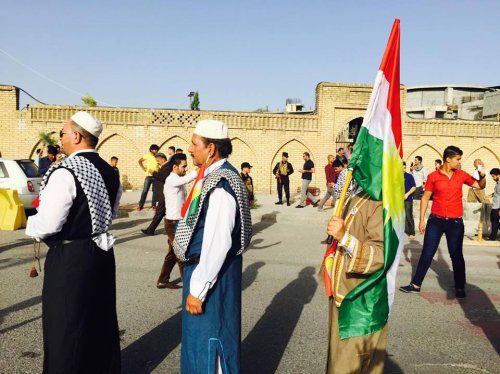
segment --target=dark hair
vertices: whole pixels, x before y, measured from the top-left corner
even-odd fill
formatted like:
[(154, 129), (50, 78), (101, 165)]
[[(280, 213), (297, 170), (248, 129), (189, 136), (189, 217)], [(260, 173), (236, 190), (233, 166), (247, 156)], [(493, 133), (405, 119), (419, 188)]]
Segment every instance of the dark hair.
[(149, 151), (155, 150), (157, 151), (159, 150), (159, 146), (155, 144), (153, 144), (149, 147)]
[(183, 149), (179, 148), (177, 148), (175, 152), (178, 153), (183, 153)]
[(404, 160), (403, 162), (403, 166), (406, 166), (406, 162)]
[(186, 160), (187, 160), (187, 158), (186, 154), (176, 154), (172, 156), (169, 162), (170, 163), (172, 164), (172, 168), (174, 165), (179, 166), (181, 163), (181, 161)]
[(49, 145), (47, 147), (47, 153), (53, 155), (57, 155), (58, 153), (57, 148), (55, 146)]
[(342, 147), (340, 147), (337, 152), (337, 153), (345, 149)]
[(442, 160), (441, 159), (437, 159), (436, 158), (435, 163), (439, 163), (437, 164), (442, 165)]
[(176, 148), (173, 146), (169, 146), (168, 149), (170, 149), (174, 151), (175, 153)]
[(113, 157), (112, 155), (111, 160), (114, 160), (118, 161), (118, 157), (114, 156)]
[(213, 139), (201, 137), (202, 140), (205, 146), (207, 146), (211, 143), (215, 145), (215, 146), (218, 151), (221, 158), (227, 158), (232, 152), (232, 145), (231, 140), (227, 138), (225, 139)]
[(447, 158), (452, 158), (459, 155), (461, 156), (463, 155), (463, 151), (459, 148), (455, 146), (448, 146), (444, 151), (443, 155), (443, 159), (445, 162)]
[(42, 151), (39, 147), (37, 150), (36, 148), (36, 153), (37, 155), (41, 153)]
[(338, 159), (334, 160), (334, 161), (332, 165), (334, 167), (342, 167), (343, 165), (343, 163)]
[(305, 152), (302, 154), (308, 157), (310, 157), (310, 154), (307, 152)]
[(415, 159), (418, 159), (421, 163), (423, 160), (421, 156), (420, 156), (415, 156)]
[(167, 171), (166, 172), (168, 177), (172, 171), (173, 170), (173, 166), (175, 165), (179, 166), (180, 165), (182, 160), (187, 160), (187, 158), (186, 154), (174, 154), (167, 163), (162, 167), (165, 167)]
[(494, 168), (490, 170), (490, 175), (500, 175), (500, 168)]

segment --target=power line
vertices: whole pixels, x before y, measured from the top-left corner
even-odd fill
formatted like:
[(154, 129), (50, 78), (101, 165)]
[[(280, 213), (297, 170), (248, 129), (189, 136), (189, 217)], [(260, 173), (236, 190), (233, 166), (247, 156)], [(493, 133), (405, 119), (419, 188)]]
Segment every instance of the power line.
[[(6, 51), (1, 48), (0, 47), (0, 52), (1, 52), (15, 62), (20, 65), (46, 80), (70, 92), (79, 96), (80, 97), (87, 96), (87, 95), (72, 89), (45, 75), (39, 72), (33, 68), (26, 64), (21, 61)], [(108, 106), (112, 107), (113, 105), (103, 102), (98, 100), (98, 101), (106, 106)], [(24, 90), (22, 91), (26, 93)], [(28, 94), (30, 97), (32, 96)]]

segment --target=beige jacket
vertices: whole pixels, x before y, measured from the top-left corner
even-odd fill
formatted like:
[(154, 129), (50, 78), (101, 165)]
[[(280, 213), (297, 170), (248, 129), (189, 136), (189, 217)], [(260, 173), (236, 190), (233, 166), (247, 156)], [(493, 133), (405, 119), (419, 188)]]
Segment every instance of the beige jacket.
[[(383, 213), (382, 202), (371, 200), (367, 193), (363, 192), (349, 200), (344, 208), (343, 216), (345, 223), (346, 231), (352, 238), (348, 241), (355, 244), (352, 253), (352, 257), (346, 251), (344, 247), (339, 246), (334, 256), (333, 265), (332, 288), (335, 304), (339, 307), (346, 295), (353, 289), (365, 280), (371, 274), (383, 268), (384, 260), (383, 217)], [(349, 244), (350, 243), (346, 243), (346, 248)]]

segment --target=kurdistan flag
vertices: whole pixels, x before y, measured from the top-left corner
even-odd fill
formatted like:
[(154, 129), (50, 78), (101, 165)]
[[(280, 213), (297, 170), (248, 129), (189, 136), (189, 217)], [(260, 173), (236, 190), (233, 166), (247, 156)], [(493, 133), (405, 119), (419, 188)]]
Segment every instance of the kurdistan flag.
[(346, 295), (339, 309), (339, 327), (341, 339), (356, 336), (368, 335), (383, 328), (388, 320), (390, 307), (394, 299), (395, 277), (403, 244), (404, 222), (405, 218), (404, 207), (404, 178), (402, 168), (402, 141), (400, 99), (400, 20), (396, 19), (376, 78), (362, 126), (360, 130), (348, 168), (353, 171), (354, 179), (374, 200), (382, 200), (384, 224), (384, 268), (372, 275)]

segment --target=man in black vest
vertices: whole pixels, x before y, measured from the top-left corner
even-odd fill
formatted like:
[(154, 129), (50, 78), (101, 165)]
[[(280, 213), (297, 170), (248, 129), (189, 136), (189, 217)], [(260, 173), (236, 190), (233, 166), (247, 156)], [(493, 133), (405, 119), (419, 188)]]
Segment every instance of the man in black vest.
[(87, 112), (76, 112), (65, 124), (59, 135), (63, 153), (68, 156), (48, 170), (42, 182), (37, 215), (28, 218), (26, 234), (38, 241), (42, 238), (49, 248), (45, 263), (45, 274), (42, 295), (42, 310), (44, 353), (44, 373), (120, 373), (120, 352), (116, 305), (115, 260), (113, 250), (114, 237), (108, 232), (112, 220), (113, 210), (121, 192), (118, 176), (111, 166), (96, 153), (95, 148), (103, 128), (101, 123)]
[(165, 216), (165, 204), (164, 187), (165, 181), (172, 169), (171, 167), (168, 167), (167, 156), (163, 153), (157, 153), (155, 156), (159, 166), (159, 171), (148, 170), (151, 172), (153, 179), (153, 188), (155, 196), (155, 199), (158, 203), (156, 209), (155, 214), (149, 226), (145, 229), (141, 229), (142, 234), (153, 236), (157, 227), (163, 220)]
[(278, 198), (280, 199), (274, 204), (279, 205), (283, 204), (282, 194), (284, 188), (287, 202), (287, 206), (290, 206), (290, 196), (289, 181), (289, 177), (294, 171), (292, 164), (288, 162), (288, 156), (289, 156), (287, 152), (282, 152), (282, 161), (277, 163), (273, 169), (273, 174), (275, 175), (277, 182)]

